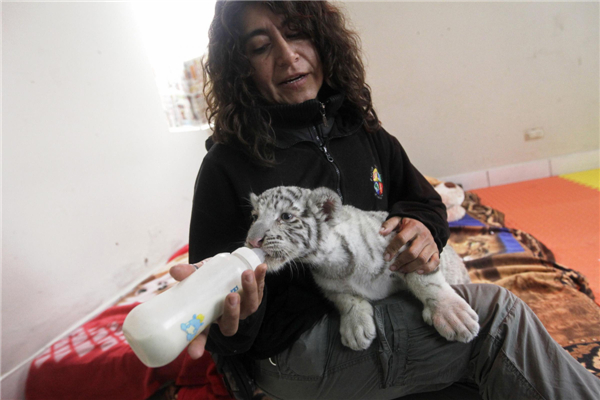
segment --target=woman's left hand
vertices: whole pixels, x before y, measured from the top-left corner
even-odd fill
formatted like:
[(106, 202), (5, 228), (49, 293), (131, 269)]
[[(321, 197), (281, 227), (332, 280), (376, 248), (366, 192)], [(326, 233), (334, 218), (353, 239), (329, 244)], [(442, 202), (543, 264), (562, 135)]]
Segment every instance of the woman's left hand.
[[(392, 217), (383, 223), (380, 232), (381, 235), (386, 236), (395, 231), (396, 234), (387, 247), (384, 257), (387, 262), (395, 257), (395, 259), (389, 270), (405, 273), (416, 272), (420, 274), (426, 274), (435, 271), (439, 265), (439, 254), (437, 246), (430, 231), (424, 224), (417, 220), (409, 218)], [(401, 248), (406, 245), (405, 249)]]

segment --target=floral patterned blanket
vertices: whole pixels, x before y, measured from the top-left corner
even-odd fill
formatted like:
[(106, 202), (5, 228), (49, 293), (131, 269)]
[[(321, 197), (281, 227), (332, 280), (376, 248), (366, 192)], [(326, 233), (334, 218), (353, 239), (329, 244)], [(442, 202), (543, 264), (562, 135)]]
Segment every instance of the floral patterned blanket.
[(463, 206), (467, 211), (467, 215), (459, 221), (450, 222), (451, 236), (449, 242), (464, 260), (474, 283), (493, 283), (507, 288), (528, 304), (542, 322), (554, 339), (591, 372), (600, 378), (600, 307), (596, 304), (587, 279), (575, 270), (557, 264), (551, 251), (533, 236), (523, 231), (507, 228), (504, 224), (504, 214), (482, 204), (475, 194), (467, 192)]

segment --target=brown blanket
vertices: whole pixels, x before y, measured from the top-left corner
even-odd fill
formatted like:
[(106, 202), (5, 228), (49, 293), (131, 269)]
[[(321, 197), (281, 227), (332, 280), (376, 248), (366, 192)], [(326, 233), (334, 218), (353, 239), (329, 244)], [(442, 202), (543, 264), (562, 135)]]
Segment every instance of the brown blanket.
[(504, 227), (504, 215), (498, 211), (483, 205), (475, 194), (467, 192), (463, 206), (467, 211), (467, 216), (459, 221), (451, 223), (451, 236), (449, 242), (466, 262), (473, 283), (493, 283), (505, 287), (525, 301), (540, 319), (554, 339), (591, 372), (600, 378), (600, 307), (596, 304), (587, 279), (577, 271), (556, 264), (552, 252), (529, 233)]

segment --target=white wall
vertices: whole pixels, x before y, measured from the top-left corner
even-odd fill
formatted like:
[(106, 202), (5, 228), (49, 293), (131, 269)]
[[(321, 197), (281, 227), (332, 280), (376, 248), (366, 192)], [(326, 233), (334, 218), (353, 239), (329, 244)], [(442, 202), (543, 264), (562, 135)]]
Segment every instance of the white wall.
[[(6, 374), (68, 328), (164, 261), (177, 248), (186, 243), (195, 176), (203, 156), (205, 135), (198, 133), (169, 133), (150, 66), (139, 38), (129, 4), (123, 3), (3, 3), (3, 144), (2, 375)], [(15, 397), (24, 377), (4, 381), (2, 399)], [(6, 382), (19, 380), (17, 390)]]
[[(352, 2), (344, 4), (354, 25), (361, 36), (368, 69), (368, 81), (372, 87), (376, 110), (385, 128), (399, 138), (412, 160), (423, 173), (439, 177), (591, 150), (599, 149), (599, 15), (598, 2), (578, 3), (542, 3), (520, 2), (509, 3), (477, 2), (473, 3)], [(544, 128), (545, 136), (542, 140), (524, 142), (524, 132), (530, 128)]]

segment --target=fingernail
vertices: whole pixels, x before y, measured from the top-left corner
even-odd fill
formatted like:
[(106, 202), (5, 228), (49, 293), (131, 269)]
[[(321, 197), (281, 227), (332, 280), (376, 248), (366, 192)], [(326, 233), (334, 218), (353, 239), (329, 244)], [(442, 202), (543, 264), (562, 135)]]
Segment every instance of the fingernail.
[(391, 259), (391, 255), (389, 253), (385, 253), (384, 255), (384, 259), (385, 261), (389, 261)]
[(381, 233), (385, 232), (386, 228), (385, 230), (385, 227), (381, 227), (379, 231), (379, 233)]
[(248, 283), (252, 283), (254, 278), (254, 275), (252, 274), (247, 274), (245, 277), (245, 281)]
[(424, 270), (418, 270), (417, 273), (420, 274), (424, 274)]
[(203, 354), (203, 349), (197, 350), (199, 349), (192, 348), (190, 345), (188, 352), (190, 356), (193, 360), (199, 359)]
[(229, 299), (229, 301), (230, 305), (235, 306), (237, 305), (239, 301), (239, 297), (237, 296), (231, 296)]
[(393, 264), (390, 268), (391, 271), (397, 271), (398, 269), (398, 267), (394, 265)]

